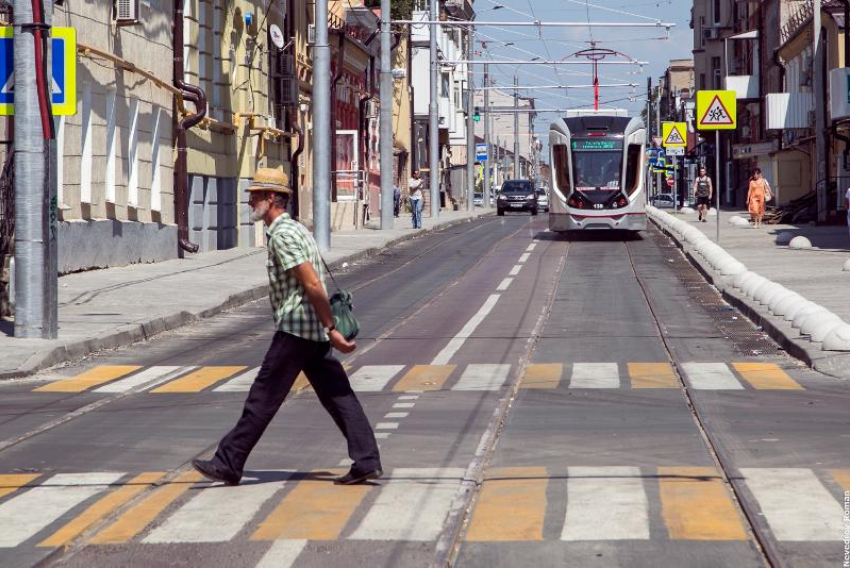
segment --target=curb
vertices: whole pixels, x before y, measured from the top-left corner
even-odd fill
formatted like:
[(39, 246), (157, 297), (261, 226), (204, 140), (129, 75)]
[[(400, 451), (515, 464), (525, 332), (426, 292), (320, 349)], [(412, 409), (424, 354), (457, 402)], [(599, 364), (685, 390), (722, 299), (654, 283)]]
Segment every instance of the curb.
[[(123, 326), (88, 339), (73, 341), (63, 345), (52, 347), (34, 352), (21, 366), (13, 370), (0, 371), (0, 380), (22, 378), (59, 364), (82, 358), (98, 351), (126, 347), (138, 342), (148, 340), (161, 333), (174, 330), (189, 324), (216, 316), (225, 311), (268, 296), (269, 284), (261, 284), (236, 293), (229, 296), (221, 302), (195, 313), (182, 311), (142, 322)], [(435, 231), (474, 221), (483, 217), (492, 216), (494, 213), (479, 213), (469, 217), (438, 223), (431, 227), (397, 237), (381, 245), (371, 247), (342, 257), (327, 263), (333, 269), (339, 268), (345, 263), (352, 263), (378, 255), (385, 250)]]
[[(679, 233), (664, 221), (656, 218), (654, 210), (649, 216), (657, 228), (673, 240), (692, 264), (706, 280), (718, 289), (725, 300), (735, 307), (754, 323), (759, 326), (790, 355), (800, 360), (812, 369), (835, 378), (850, 379), (850, 353), (841, 351), (826, 351), (817, 343), (802, 336), (799, 330), (783, 317), (772, 314), (766, 306), (750, 297), (742, 290), (736, 289), (731, 283), (732, 279), (749, 272), (745, 266), (695, 228), (690, 225)], [(763, 282), (758, 283), (754, 287), (762, 297), (769, 296), (768, 285), (784, 290), (782, 286), (763, 278)], [(697, 235), (693, 231), (699, 232), (695, 239), (688, 236)], [(801, 301), (807, 301), (801, 296)]]

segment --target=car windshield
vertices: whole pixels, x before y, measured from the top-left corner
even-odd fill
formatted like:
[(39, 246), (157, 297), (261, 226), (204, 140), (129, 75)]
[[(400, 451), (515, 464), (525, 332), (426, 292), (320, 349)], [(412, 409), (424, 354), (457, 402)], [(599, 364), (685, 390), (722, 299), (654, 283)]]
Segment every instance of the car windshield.
[(507, 194), (518, 194), (523, 193), (527, 194), (533, 192), (532, 185), (528, 182), (514, 181), (512, 182), (506, 182), (502, 187), (501, 192)]

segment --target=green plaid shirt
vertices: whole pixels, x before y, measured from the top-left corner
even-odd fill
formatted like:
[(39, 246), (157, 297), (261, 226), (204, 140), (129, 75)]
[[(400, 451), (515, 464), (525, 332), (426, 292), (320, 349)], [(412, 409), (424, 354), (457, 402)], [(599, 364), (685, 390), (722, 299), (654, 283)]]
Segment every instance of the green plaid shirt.
[(277, 330), (317, 342), (325, 342), (330, 341), (313, 307), (306, 295), (304, 288), (290, 269), (306, 262), (311, 262), (323, 285), (325, 280), (324, 266), (315, 241), (305, 227), (285, 213), (277, 217), (267, 229), (268, 253), (267, 266), (270, 284), (270, 299)]

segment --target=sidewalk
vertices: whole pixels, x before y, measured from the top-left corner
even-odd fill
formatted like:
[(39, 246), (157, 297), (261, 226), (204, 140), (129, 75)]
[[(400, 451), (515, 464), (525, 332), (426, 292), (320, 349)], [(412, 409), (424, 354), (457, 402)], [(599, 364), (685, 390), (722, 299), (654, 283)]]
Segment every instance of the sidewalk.
[[(265, 248), (222, 250), (154, 264), (141, 264), (70, 274), (59, 278), (59, 336), (57, 340), (19, 339), (13, 338), (13, 322), (0, 321), (0, 379), (24, 376), (63, 362), (82, 357), (101, 349), (117, 348), (219, 313), (235, 306), (268, 296)], [(366, 229), (331, 233), (331, 249), (325, 260), (333, 267), (377, 254), (381, 250), (435, 229), (469, 221), (486, 214), (479, 210), (474, 213), (443, 211), (436, 222), (429, 217), (423, 218), (423, 230), (412, 230), (410, 215), (397, 217), (392, 231), (379, 231), (379, 221), (370, 222)]]
[[(846, 322), (850, 323), (850, 272), (842, 269), (850, 257), (850, 239), (847, 226), (765, 225), (756, 230), (752, 225), (736, 226), (729, 221), (733, 215), (749, 219), (747, 211), (722, 211), (719, 244), (728, 253), (748, 269), (828, 309)], [(793, 355), (816, 367), (820, 366), (826, 372), (850, 378), (850, 355), (833, 351), (824, 351), (819, 344), (802, 335), (782, 317), (772, 314), (764, 304), (755, 301), (733, 285), (730, 277), (721, 277), (681, 234), (670, 233), (682, 245), (694, 262), (698, 264), (730, 301), (744, 307), (751, 318), (761, 325)], [(699, 230), (713, 242), (716, 235), (716, 217), (710, 216), (707, 223), (698, 223), (696, 214), (673, 213), (674, 217)], [(812, 249), (793, 250), (787, 244), (793, 236), (803, 236), (810, 240)]]

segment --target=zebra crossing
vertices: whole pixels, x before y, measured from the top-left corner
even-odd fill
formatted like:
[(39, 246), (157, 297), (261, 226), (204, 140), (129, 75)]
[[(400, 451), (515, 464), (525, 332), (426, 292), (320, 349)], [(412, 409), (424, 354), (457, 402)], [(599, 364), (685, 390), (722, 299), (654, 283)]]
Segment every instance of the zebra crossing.
[[(145, 367), (126, 366), (98, 366), (72, 377), (58, 378), (35, 388), (34, 392), (61, 393), (93, 392), (115, 394), (133, 391), (155, 394), (228, 393), (247, 392), (259, 371), (259, 367), (235, 366), (161, 366)], [(430, 365), (396, 365), (366, 365), (348, 368), (351, 384), (356, 392), (371, 393), (451, 390), (461, 392), (478, 392), (497, 391), (506, 386), (518, 366), (506, 364)], [(532, 364), (526, 367), (520, 386), (526, 389), (677, 389), (679, 383), (671, 365), (666, 362), (576, 362)], [(688, 362), (681, 365), (687, 386), (694, 390), (730, 391), (759, 390), (804, 390), (803, 386), (776, 363), (743, 362)], [(309, 383), (303, 374), (296, 380), (295, 391), (309, 388)]]
[[(80, 536), (90, 546), (131, 543), (142, 545), (217, 543), (241, 541), (268, 542), (296, 553), (309, 541), (379, 541), (436, 542), (461, 483), (464, 469), (450, 468), (396, 468), (379, 484), (351, 486), (333, 485), (335, 469), (303, 473), (289, 471), (257, 472), (235, 488), (209, 483), (191, 471), (164, 482), (164, 472), (106, 472), (0, 475), (4, 495), (0, 499), (0, 551), (23, 546), (61, 548)], [(712, 467), (576, 467), (523, 467), (494, 468), (487, 471), (464, 537), (469, 542), (545, 541), (742, 541), (750, 538), (722, 477)], [(741, 474), (775, 540), (782, 542), (835, 542), (843, 540), (843, 491), (850, 491), (850, 470), (817, 470), (805, 468), (742, 468)], [(563, 511), (555, 518), (546, 511)]]

